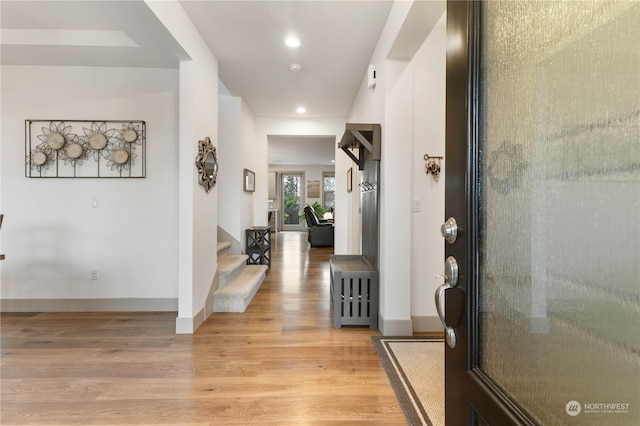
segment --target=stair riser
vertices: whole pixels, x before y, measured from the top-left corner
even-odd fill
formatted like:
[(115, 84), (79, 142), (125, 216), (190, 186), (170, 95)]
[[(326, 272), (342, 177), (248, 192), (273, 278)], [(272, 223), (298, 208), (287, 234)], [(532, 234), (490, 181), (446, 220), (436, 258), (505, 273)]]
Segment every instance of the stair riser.
[(219, 242), (218, 244), (217, 257), (220, 258), (226, 256), (229, 252), (229, 250), (231, 246), (231, 244), (227, 242)]
[(262, 265), (246, 266), (246, 272), (227, 284), (228, 288), (219, 288), (213, 295), (213, 312), (244, 312), (261, 286), (266, 276), (267, 267)]
[(230, 284), (239, 275), (245, 269), (246, 265), (245, 263), (234, 270), (231, 274), (227, 275), (220, 275), (218, 281), (218, 288), (224, 288)]
[(214, 297), (213, 308), (213, 312), (231, 312), (240, 313), (245, 312), (247, 307), (250, 302), (248, 302), (243, 298), (236, 296), (224, 296), (220, 297)]
[(219, 259), (218, 266), (218, 288), (224, 288), (235, 279), (238, 275), (242, 273), (246, 265), (248, 257), (247, 255), (227, 255)]

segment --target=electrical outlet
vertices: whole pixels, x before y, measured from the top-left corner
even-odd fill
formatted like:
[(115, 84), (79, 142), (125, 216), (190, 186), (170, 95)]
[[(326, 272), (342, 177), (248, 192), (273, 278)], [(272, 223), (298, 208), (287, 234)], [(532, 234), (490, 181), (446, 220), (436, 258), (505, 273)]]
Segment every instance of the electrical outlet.
[(92, 269), (91, 272), (91, 280), (98, 280), (98, 269)]

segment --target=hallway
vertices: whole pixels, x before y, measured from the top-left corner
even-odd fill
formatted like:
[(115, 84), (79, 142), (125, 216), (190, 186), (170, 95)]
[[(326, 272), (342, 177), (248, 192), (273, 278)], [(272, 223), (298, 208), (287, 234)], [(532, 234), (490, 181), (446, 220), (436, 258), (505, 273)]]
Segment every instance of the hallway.
[(363, 327), (345, 327), (336, 331), (331, 325), (329, 298), (329, 256), (334, 251), (330, 248), (308, 248), (305, 233), (281, 232), (272, 236), (272, 265), (262, 286), (245, 313), (215, 313), (192, 335), (175, 335), (175, 313), (78, 313), (2, 314), (1, 424), (130, 425), (219, 425), (223, 424), (262, 425), (405, 425), (406, 421), (369, 337), (380, 332)]

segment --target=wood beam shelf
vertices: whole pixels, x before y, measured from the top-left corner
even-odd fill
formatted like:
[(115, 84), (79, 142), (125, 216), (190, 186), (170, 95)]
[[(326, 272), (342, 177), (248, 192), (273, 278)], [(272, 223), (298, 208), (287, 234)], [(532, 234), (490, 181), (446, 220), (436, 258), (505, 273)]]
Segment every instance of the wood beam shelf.
[[(365, 150), (371, 153), (373, 160), (380, 161), (381, 157), (381, 128), (380, 124), (368, 124), (346, 123), (346, 129), (338, 145), (358, 166), (359, 170), (364, 170), (364, 156)], [(353, 150), (357, 150), (357, 157), (354, 153)]]

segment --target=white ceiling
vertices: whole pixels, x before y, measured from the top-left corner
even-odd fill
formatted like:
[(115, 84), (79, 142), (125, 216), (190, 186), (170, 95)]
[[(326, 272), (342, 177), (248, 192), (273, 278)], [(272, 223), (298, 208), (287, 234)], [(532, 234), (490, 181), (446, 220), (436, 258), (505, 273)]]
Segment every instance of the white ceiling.
[[(298, 105), (306, 106), (306, 118), (345, 118), (350, 110), (392, 5), (392, 1), (180, 1), (183, 7), (219, 61), (219, 77), (232, 95), (242, 97), (257, 117), (295, 117)], [(301, 46), (293, 49), (286, 46), (283, 41), (292, 33), (301, 40)], [(302, 65), (302, 71), (295, 75), (289, 69), (293, 63)]]
[[(207, 1), (181, 0), (181, 4), (219, 62), (219, 78), (231, 95), (242, 97), (257, 117), (299, 118), (296, 108), (301, 105), (306, 108), (305, 118), (345, 118), (350, 110), (392, 5), (391, 0), (237, 1), (211, 0)], [(175, 67), (188, 56), (143, 1), (82, 0), (60, 1), (1, 0), (0, 5), (1, 47), (0, 60), (3, 65), (109, 66), (119, 67)], [(297, 146), (302, 157), (296, 164), (328, 164), (325, 151), (312, 146), (318, 144), (326, 149), (327, 138), (312, 138), (302, 134), (282, 137), (269, 137), (270, 155), (274, 163), (289, 164), (297, 160), (289, 158)], [(292, 33), (301, 39), (301, 46), (293, 50), (284, 45), (284, 38)], [(288, 69), (292, 63), (300, 64), (303, 70), (296, 75)], [(330, 148), (332, 156), (335, 139), (332, 135)], [(412, 31), (405, 31), (415, 43)]]
[(269, 164), (276, 165), (321, 165), (334, 166), (336, 135), (322, 136), (284, 135), (268, 135), (269, 150), (268, 154), (269, 160)]
[(179, 60), (188, 57), (178, 44), (146, 5), (143, 1), (59, 1), (1, 0), (0, 5), (1, 48), (0, 60), (3, 65), (97, 66), (128, 67), (151, 67), (178, 68)]

